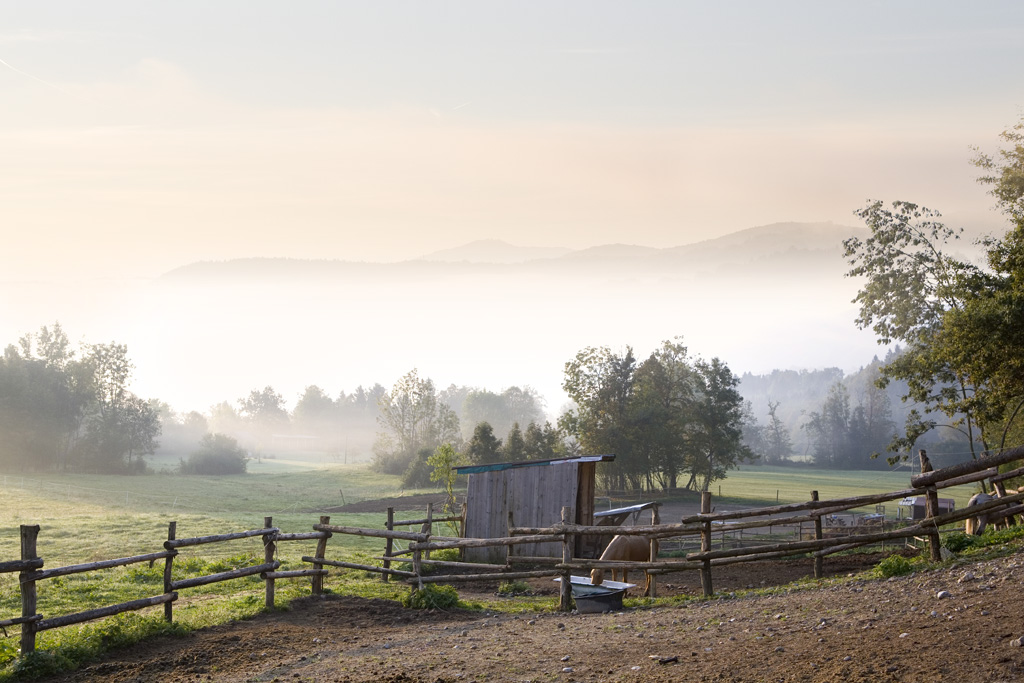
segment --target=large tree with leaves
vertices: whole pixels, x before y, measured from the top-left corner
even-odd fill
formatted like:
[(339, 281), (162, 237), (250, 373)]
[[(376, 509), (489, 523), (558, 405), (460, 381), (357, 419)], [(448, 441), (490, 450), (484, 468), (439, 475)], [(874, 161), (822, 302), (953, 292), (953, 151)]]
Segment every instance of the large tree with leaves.
[(974, 162), (987, 173), (979, 180), (990, 185), (999, 206), (1011, 221), (1011, 229), (1002, 237), (983, 240), (989, 266), (983, 269), (949, 254), (948, 244), (960, 235), (937, 220), (939, 214), (906, 202), (894, 202), (890, 209), (875, 201), (859, 212), (872, 232), (866, 240), (851, 238), (845, 242), (851, 276), (866, 278), (855, 301), (860, 304), (859, 326), (873, 328), (882, 343), (901, 342), (906, 350), (882, 369), (881, 383), (897, 378), (908, 383), (907, 399), (921, 403), (924, 412), (911, 411), (904, 437), (893, 442), (893, 449), (905, 455), (919, 436), (940, 423), (963, 432), (976, 458), (975, 443), (984, 448), (1001, 443), (1007, 429), (1013, 426), (1024, 392), (1024, 259), (1024, 121), (1001, 135), (1006, 145), (996, 157), (980, 154)]
[(752, 454), (741, 442), (742, 400), (736, 388), (738, 380), (719, 359), (689, 361), (685, 347), (677, 340), (668, 341), (637, 366), (631, 347), (618, 354), (607, 348), (588, 348), (578, 353), (575, 359), (566, 364), (566, 376), (563, 387), (577, 405), (559, 421), (565, 432), (577, 438), (584, 453), (617, 455), (614, 463), (602, 468), (604, 484), (611, 488), (675, 488), (679, 477), (688, 476), (688, 488), (705, 487)]
[(709, 491), (711, 483), (726, 476), (728, 470), (745, 461), (751, 460), (755, 457), (742, 441), (743, 400), (737, 389), (739, 380), (719, 358), (713, 358), (710, 362), (698, 359), (694, 365), (697, 388), (691, 419), (688, 425), (689, 443), (687, 465), (690, 476), (687, 488), (698, 487), (702, 491)]
[(458, 418), (447, 405), (439, 401), (434, 384), (429, 378), (420, 378), (415, 368), (398, 380), (391, 390), (380, 397), (378, 422), (380, 427), (377, 440), (374, 446), (375, 458), (374, 465), (380, 471), (396, 474), (403, 473), (417, 456), (421, 449), (428, 449), (431, 453), (444, 442), (458, 445), (460, 441)]
[(634, 444), (630, 419), (630, 401), (632, 397), (636, 362), (631, 348), (627, 347), (623, 353), (616, 353), (607, 347), (588, 347), (579, 352), (573, 360), (566, 363), (563, 388), (575, 404), (575, 409), (562, 415), (559, 422), (564, 431), (577, 439), (583, 452), (589, 454), (615, 454), (617, 459), (603, 468), (601, 474), (607, 486), (614, 489), (637, 488), (644, 481), (644, 467), (638, 467), (633, 455)]

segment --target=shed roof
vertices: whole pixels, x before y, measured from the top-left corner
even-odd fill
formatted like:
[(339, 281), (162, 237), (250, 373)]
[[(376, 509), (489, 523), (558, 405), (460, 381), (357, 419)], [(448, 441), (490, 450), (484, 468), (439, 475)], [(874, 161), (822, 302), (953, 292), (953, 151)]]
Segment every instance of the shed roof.
[(659, 502), (648, 502), (644, 503), (641, 503), (630, 506), (612, 509), (606, 511), (594, 513), (594, 517), (602, 517), (615, 515), (636, 513), (653, 507), (657, 507), (662, 504)]
[(458, 474), (468, 474), (503, 470), (526, 467), (546, 466), (570, 463), (603, 462), (615, 460), (615, 455), (590, 455), (546, 460), (525, 461), (462, 466), (453, 468)]

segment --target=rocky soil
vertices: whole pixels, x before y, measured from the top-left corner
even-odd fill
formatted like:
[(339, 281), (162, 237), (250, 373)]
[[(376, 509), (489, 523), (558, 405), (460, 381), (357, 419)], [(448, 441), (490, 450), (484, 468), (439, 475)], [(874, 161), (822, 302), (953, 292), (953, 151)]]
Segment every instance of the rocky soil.
[[(393, 602), (340, 596), (302, 599), (292, 609), (200, 631), (181, 638), (157, 638), (54, 681), (323, 681), (391, 683), (447, 683), (459, 681), (690, 681), (981, 682), (1024, 681), (1024, 606), (1021, 601), (1024, 552), (1002, 558), (883, 580), (825, 579), (816, 586), (782, 586), (769, 595), (742, 590), (747, 586), (770, 585), (809, 574), (809, 564), (782, 562), (737, 565), (732, 573), (716, 573), (716, 600), (694, 599), (674, 605), (628, 609), (616, 613), (511, 615), (499, 612), (408, 610)], [(659, 596), (695, 592), (698, 578), (691, 573), (660, 577)], [(840, 573), (877, 558), (843, 561), (830, 557), (825, 566)], [(535, 590), (554, 591), (547, 583), (535, 582)]]

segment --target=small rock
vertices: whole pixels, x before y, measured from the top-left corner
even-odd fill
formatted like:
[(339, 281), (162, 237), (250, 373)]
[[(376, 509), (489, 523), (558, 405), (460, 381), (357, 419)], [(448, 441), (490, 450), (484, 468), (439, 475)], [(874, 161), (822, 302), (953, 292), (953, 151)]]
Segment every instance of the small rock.
[(847, 661), (852, 661), (852, 656), (847, 655), (847, 656), (843, 658), (843, 661), (849, 662)]
[(1024, 637), (1020, 637), (1022, 638), (1017, 638), (1011, 641), (1010, 644), (1011, 647), (1022, 647), (1023, 644), (1024, 646)]
[(906, 632), (904, 632), (898, 635), (899, 638), (904, 638), (909, 636), (910, 634)]
[(986, 610), (983, 610), (980, 612), (981, 616), (988, 616), (989, 614), (990, 613)]
[(558, 622), (557, 627), (560, 630), (564, 630), (565, 628), (565, 624), (563, 623), (559, 623)]
[(953, 596), (949, 592), (945, 590), (941, 590), (936, 594), (936, 598), (939, 599), (945, 599), (950, 598)]
[(528, 621), (527, 624), (532, 626), (536, 624), (536, 620), (534, 619), (532, 619)]
[(974, 581), (976, 578), (973, 572), (967, 571), (958, 579), (958, 583), (963, 583), (967, 582)]
[(574, 671), (573, 667), (565, 667), (562, 669), (562, 673), (573, 673)]
[(784, 647), (780, 646), (777, 647), (773, 650), (778, 653), (785, 652), (785, 651)]
[(570, 656), (568, 655), (566, 655), (561, 658), (562, 663), (563, 662), (566, 662), (570, 660)]

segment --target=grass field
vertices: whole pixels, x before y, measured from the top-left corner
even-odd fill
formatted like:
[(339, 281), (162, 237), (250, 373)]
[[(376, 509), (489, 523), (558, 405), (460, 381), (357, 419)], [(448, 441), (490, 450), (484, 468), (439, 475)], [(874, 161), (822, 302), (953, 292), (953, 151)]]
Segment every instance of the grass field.
[[(222, 477), (182, 476), (166, 474), (135, 476), (0, 474), (0, 562), (20, 558), (19, 524), (39, 524), (38, 552), (48, 568), (160, 551), (171, 520), (177, 522), (177, 538), (229, 533), (262, 527), (266, 515), (285, 532), (309, 532), (326, 508), (354, 502), (421, 492), (400, 490), (399, 478), (372, 473), (365, 464), (347, 465), (311, 455), (251, 461), (248, 474)], [(797, 467), (746, 467), (712, 486), (716, 503), (757, 506), (807, 501), (814, 489), (825, 499), (909, 489), (910, 472), (831, 471)], [(162, 562), (151, 568), (144, 564), (39, 581), (39, 612), (50, 617), (162, 593)], [(263, 583), (256, 576), (182, 591), (175, 607), (175, 622), (187, 629), (254, 614), (263, 608)], [(260, 537), (182, 549), (175, 561), (175, 580), (262, 562), (263, 546)], [(361, 572), (333, 570), (325, 585), (328, 590), (375, 597), (399, 598), (409, 591), (402, 583), (383, 584), (378, 577)], [(383, 539), (336, 535), (329, 544), (327, 557), (371, 564), (383, 549)], [(87, 641), (103, 625), (87, 625), (44, 632), (39, 637), (39, 648), (53, 649)], [(18, 615), (21, 608), (16, 574), (0, 574), (0, 620)], [(315, 542), (283, 542), (277, 553), (283, 569), (302, 569), (301, 555), (314, 555)], [(384, 513), (333, 514), (331, 522), (345, 526), (383, 528)], [(310, 592), (308, 580), (278, 582), (279, 603)], [(960, 509), (976, 489), (975, 485), (940, 491), (940, 496), (953, 498)], [(18, 630), (14, 627), (0, 645), (16, 643)], [(895, 517), (895, 503), (886, 505), (886, 516)], [(657, 494), (643, 493), (636, 500), (659, 499)], [(158, 608), (149, 610), (154, 622), (163, 611)], [(628, 504), (628, 499), (597, 503)]]

